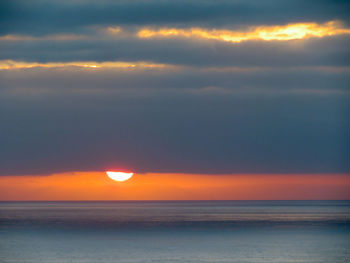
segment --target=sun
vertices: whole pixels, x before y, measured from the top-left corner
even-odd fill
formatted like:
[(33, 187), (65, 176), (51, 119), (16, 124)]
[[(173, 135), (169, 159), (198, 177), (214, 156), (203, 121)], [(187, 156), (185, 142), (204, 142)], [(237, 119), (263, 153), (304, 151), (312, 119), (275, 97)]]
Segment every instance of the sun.
[(129, 179), (133, 176), (133, 173), (132, 172), (128, 173), (122, 172), (106, 171), (107, 176), (113, 180), (121, 182), (123, 182)]

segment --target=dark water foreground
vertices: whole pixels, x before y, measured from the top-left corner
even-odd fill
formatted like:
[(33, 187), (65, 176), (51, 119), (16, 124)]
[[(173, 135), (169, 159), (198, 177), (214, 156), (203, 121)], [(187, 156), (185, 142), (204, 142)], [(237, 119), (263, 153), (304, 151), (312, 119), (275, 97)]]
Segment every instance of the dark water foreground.
[(264, 263), (311, 262), (350, 263), (350, 201), (230, 201), (136, 202), (128, 202), (0, 202), (0, 263), (15, 263), (60, 263), (77, 263), (162, 262), (229, 262), (246, 263), (251, 262)]

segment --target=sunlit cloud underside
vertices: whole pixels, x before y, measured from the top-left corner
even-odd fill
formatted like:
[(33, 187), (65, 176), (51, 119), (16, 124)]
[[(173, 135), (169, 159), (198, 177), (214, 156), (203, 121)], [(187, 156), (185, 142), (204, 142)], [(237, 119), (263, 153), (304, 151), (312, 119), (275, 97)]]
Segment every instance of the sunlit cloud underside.
[[(153, 63), (150, 61), (136, 61), (132, 62), (124, 61), (106, 61), (102, 62), (92, 61), (78, 61), (56, 62), (49, 62), (45, 63), (37, 62), (31, 62), (12, 60), (0, 60), (0, 70), (10, 70), (33, 69), (87, 69), (104, 70), (102, 69), (127, 70), (191, 70), (207, 72), (250, 72), (264, 72), (280, 70), (280, 67), (267, 67), (269, 66), (261, 67), (248, 67), (220, 66), (216, 67), (210, 66), (206, 67), (204, 66), (199, 68), (190, 66), (170, 64)], [(293, 71), (298, 70), (309, 70), (327, 72), (333, 73), (348, 72), (350, 71), (350, 67), (346, 66), (305, 66), (299, 67), (287, 67), (284, 69)]]
[(34, 62), (29, 62), (10, 60), (0, 60), (0, 70), (26, 69), (33, 68), (63, 68), (67, 67), (72, 68), (72, 67), (79, 68), (88, 68), (95, 69), (102, 68), (133, 69), (145, 69), (149, 68), (156, 69), (161, 69), (167, 66), (167, 68), (172, 67), (171, 65), (161, 64), (157, 64), (146, 62), (139, 61), (137, 62), (126, 62), (122, 61), (104, 62), (85, 61), (79, 62), (80, 61), (72, 62), (61, 62), (63, 63), (57, 62), (44, 63)]
[(322, 24), (313, 22), (305, 23), (296, 23), (285, 25), (264, 26), (266, 25), (252, 26), (245, 30), (236, 31), (227, 29), (216, 29), (196, 27), (188, 28), (170, 28), (166, 27), (156, 28), (145, 27), (136, 31), (118, 26), (109, 26), (106, 28), (97, 28), (96, 32), (89, 35), (63, 34), (57, 34), (41, 36), (21, 35), (12, 34), (0, 36), (0, 41), (8, 42), (29, 41), (73, 41), (93, 39), (97, 37), (99, 39), (112, 36), (120, 38), (139, 38), (143, 39), (152, 38), (174, 38), (178, 37), (187, 38), (194, 38), (215, 40), (235, 43), (258, 40), (263, 41), (282, 41), (304, 39), (315, 37), (320, 38), (330, 36), (346, 34), (350, 34), (350, 29), (345, 27), (341, 21), (330, 21)]
[(239, 31), (223, 30), (199, 28), (198, 27), (186, 29), (176, 28), (162, 28), (157, 30), (148, 28), (141, 29), (137, 35), (141, 38), (166, 38), (175, 37), (196, 38), (211, 39), (229, 42), (239, 43), (239, 42), (252, 40), (279, 41), (283, 41), (301, 39), (305, 39), (313, 37), (323, 37), (344, 34), (350, 34), (350, 29), (344, 28), (339, 21), (331, 21), (323, 24), (311, 23), (298, 23), (281, 26), (282, 25), (270, 26), (260, 26), (252, 27), (246, 31)]

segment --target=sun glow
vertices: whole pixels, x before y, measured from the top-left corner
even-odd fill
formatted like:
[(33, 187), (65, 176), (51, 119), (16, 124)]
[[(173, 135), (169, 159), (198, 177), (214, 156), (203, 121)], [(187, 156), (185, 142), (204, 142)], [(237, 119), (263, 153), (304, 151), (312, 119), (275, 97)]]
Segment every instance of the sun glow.
[(117, 172), (110, 171), (106, 171), (107, 176), (113, 180), (121, 182), (125, 181), (129, 179), (133, 176), (133, 173)]
[(0, 176), (0, 200), (4, 201), (35, 200), (150, 200), (279, 200), (323, 200), (327, 199), (334, 200), (350, 200), (350, 179), (348, 174), (244, 174), (237, 174), (225, 175), (215, 174), (211, 175), (195, 174), (163, 174), (148, 173), (132, 178), (132, 182), (115, 182), (104, 172), (82, 171), (45, 175), (36, 175)]
[(262, 40), (269, 41), (273, 40), (282, 41), (300, 39), (306, 39), (312, 37), (322, 37), (343, 34), (350, 34), (350, 29), (344, 28), (339, 21), (331, 21), (323, 24), (313, 23), (298, 23), (281, 26), (278, 25), (274, 26), (255, 26), (246, 31), (218, 30), (214, 29), (196, 28), (183, 29), (173, 28), (162, 28), (158, 30), (154, 30), (145, 28), (140, 30), (137, 35), (141, 38), (147, 38), (162, 37), (164, 38), (175, 37), (214, 39), (222, 41), (238, 43), (243, 41), (254, 40)]

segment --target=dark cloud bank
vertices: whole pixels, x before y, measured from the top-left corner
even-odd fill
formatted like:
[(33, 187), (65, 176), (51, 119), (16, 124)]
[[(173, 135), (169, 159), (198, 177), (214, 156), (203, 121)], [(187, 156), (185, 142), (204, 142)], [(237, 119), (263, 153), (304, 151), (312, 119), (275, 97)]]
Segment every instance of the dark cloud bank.
[[(348, 137), (350, 131), (349, 114), (349, 95), (345, 87), (335, 92), (334, 84), (341, 81), (334, 76), (323, 76), (319, 73), (307, 79), (308, 73), (296, 72), (288, 77), (303, 80), (288, 80), (273, 73), (225, 74), (200, 74), (195, 72), (161, 73), (113, 73), (61, 72), (56, 75), (52, 72), (44, 74), (38, 69), (23, 73), (17, 78), (7, 73), (1, 98), (1, 174), (34, 174), (80, 170), (101, 170), (109, 168), (125, 168), (140, 172), (249, 173), (298, 173), (349, 172), (350, 155)], [(320, 81), (311, 81), (320, 77)], [(212, 87), (205, 86), (212, 83)]]
[[(87, 41), (24, 41), (0, 43), (0, 59), (42, 62), (75, 61), (147, 61), (176, 65), (180, 68), (120, 70), (114, 69), (28, 69), (0, 71), (0, 175), (29, 174), (40, 174), (69, 171), (103, 170), (113, 168), (131, 169), (136, 172), (240, 173), (350, 173), (349, 66), (349, 37), (341, 36), (303, 41), (226, 43), (214, 41), (168, 40), (141, 40), (134, 38), (98, 39), (94, 36)], [(178, 25), (182, 26), (235, 27), (252, 24), (279, 24), (304, 21), (324, 22), (338, 18), (348, 24), (349, 1), (185, 1), (36, 1), (2, 1), (0, 31), (2, 35), (11, 34), (39, 35), (65, 33), (90, 33), (91, 27), (118, 24), (133, 27), (148, 25)], [(228, 70), (223, 67), (238, 67), (238, 70)]]
[(214, 1), (182, 0), (178, 1), (164, 0), (108, 1), (55, 0), (51, 1), (39, 0), (5, 0), (1, 2), (0, 25), (0, 33), (5, 34), (11, 33), (37, 35), (67, 32), (81, 32), (92, 26), (102, 26), (114, 24), (137, 26), (154, 25), (221, 27), (232, 27), (261, 24), (283, 24), (297, 22), (323, 22), (336, 19), (349, 23), (350, 1), (340, 0), (282, 1), (278, 0), (266, 1), (247, 0), (243, 1), (228, 1), (224, 0)]

